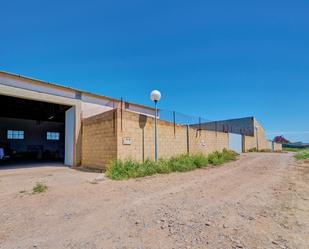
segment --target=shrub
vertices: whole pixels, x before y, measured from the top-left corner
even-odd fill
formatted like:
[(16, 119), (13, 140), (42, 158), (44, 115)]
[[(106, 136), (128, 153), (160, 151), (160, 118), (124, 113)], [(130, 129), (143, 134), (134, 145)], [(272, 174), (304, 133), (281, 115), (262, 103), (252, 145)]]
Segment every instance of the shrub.
[(282, 147), (282, 151), (291, 152), (300, 152), (304, 150), (303, 148), (294, 148), (286, 147)]
[(297, 160), (301, 160), (308, 159), (309, 157), (309, 149), (305, 150), (299, 152), (294, 155), (294, 156)]
[(210, 154), (208, 158), (209, 162), (214, 165), (219, 165), (223, 163), (224, 162), (224, 158), (223, 160), (222, 154), (221, 154), (218, 152), (214, 152)]
[(249, 149), (248, 152), (257, 152), (257, 148), (254, 147), (254, 148)]
[(123, 160), (118, 160), (113, 163), (112, 167), (109, 168), (107, 172), (107, 176), (113, 176), (110, 178), (117, 179), (121, 179), (128, 178), (137, 177), (138, 169), (138, 163), (131, 160), (121, 161)]
[(290, 143), (290, 141), (286, 139), (282, 136), (277, 136), (272, 140), (277, 143), (286, 144)]
[(268, 152), (274, 152), (270, 149), (264, 149), (256, 150), (258, 149), (254, 147), (254, 148), (249, 149), (248, 152), (265, 152), (263, 153)]
[(225, 160), (226, 161), (234, 161), (238, 158), (236, 157), (239, 156), (239, 154), (234, 151), (230, 150), (224, 149), (222, 153)]
[(191, 170), (197, 167), (196, 166), (194, 163), (192, 156), (188, 155), (180, 155), (180, 156), (169, 158), (171, 159), (167, 159), (167, 164), (171, 170), (172, 171), (182, 172)]
[(46, 191), (48, 187), (42, 183), (39, 183), (39, 182), (33, 187), (33, 191), (31, 191), (35, 194), (36, 193), (42, 193)]
[(215, 152), (207, 156), (203, 154), (185, 155), (175, 156), (168, 159), (161, 159), (157, 162), (152, 161), (148, 160), (142, 163), (131, 160), (120, 160), (114, 161), (107, 171), (106, 174), (109, 178), (117, 180), (141, 177), (157, 174), (164, 174), (172, 172), (183, 172), (192, 170), (198, 168), (206, 167), (210, 164), (215, 165), (219, 165), (225, 162), (235, 160), (238, 154), (232, 151), (226, 150), (221, 151), (223, 152)]
[(208, 158), (209, 162), (214, 165), (219, 165), (225, 162), (236, 160), (236, 158), (238, 154), (236, 152), (232, 151), (231, 151), (224, 149), (221, 153), (219, 152), (215, 152), (209, 155)]
[(203, 154), (199, 153), (201, 154), (198, 154), (192, 155), (192, 159), (195, 166), (198, 168), (204, 167), (208, 165), (209, 164), (209, 160), (208, 157), (207, 157)]
[(270, 149), (262, 149), (258, 152), (272, 152), (272, 150)]

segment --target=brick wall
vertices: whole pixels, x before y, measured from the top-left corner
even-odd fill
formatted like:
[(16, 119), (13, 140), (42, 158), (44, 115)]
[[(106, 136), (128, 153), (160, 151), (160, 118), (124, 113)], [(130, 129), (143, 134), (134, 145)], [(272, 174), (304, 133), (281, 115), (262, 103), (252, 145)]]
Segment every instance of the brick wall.
[[(154, 160), (154, 119), (151, 117), (131, 112), (118, 110), (118, 139), (117, 143), (118, 147), (117, 156), (121, 159), (131, 158), (137, 160), (150, 159)], [(174, 135), (174, 128), (173, 124), (164, 121), (158, 120), (158, 153), (160, 157), (171, 156), (181, 154), (187, 151), (186, 129), (182, 126), (176, 125)], [(126, 138), (131, 139), (131, 145), (124, 145), (122, 140)], [(174, 145), (170, 148), (172, 143)]]
[(228, 149), (229, 145), (229, 138), (228, 133), (219, 132), (203, 130), (199, 131), (193, 130), (195, 129), (190, 129), (190, 134), (189, 138), (190, 138), (189, 142), (190, 146), (190, 153), (197, 153), (201, 152), (207, 154), (208, 154), (215, 151), (221, 151), (225, 148)]
[(268, 143), (268, 149), (275, 151), (282, 151), (282, 144), (276, 143), (272, 141), (269, 140)]
[(267, 149), (272, 150), (273, 148), (273, 142), (269, 140), (267, 142)]
[[(121, 159), (131, 158), (137, 160), (150, 159), (154, 160), (154, 120), (153, 118), (126, 111), (118, 110), (118, 129), (117, 156)], [(187, 153), (188, 148), (187, 145), (187, 126), (179, 125), (174, 126), (174, 124), (166, 121), (158, 120), (158, 154), (160, 158), (169, 157)], [(194, 129), (189, 128), (189, 149), (190, 153), (199, 153), (197, 152), (209, 153), (217, 150), (221, 150), (228, 147), (228, 134), (226, 133), (210, 131), (197, 131)], [(131, 145), (124, 145), (122, 140), (126, 138), (131, 138)]]
[(82, 123), (82, 166), (85, 167), (101, 169), (105, 169), (109, 162), (117, 158), (117, 129), (116, 116), (117, 114), (115, 110), (112, 110), (93, 117), (88, 118), (83, 120)]
[[(86, 167), (105, 169), (111, 160), (120, 159), (132, 159), (140, 161), (147, 159), (154, 160), (154, 118), (125, 110), (115, 109), (96, 116), (84, 119), (82, 123), (82, 165)], [(169, 157), (187, 153), (188, 149), (187, 136), (187, 131), (189, 135), (189, 153), (197, 153), (201, 152), (207, 154), (216, 151), (221, 151), (225, 148), (229, 148), (229, 138), (228, 133), (204, 130), (198, 131), (192, 128), (188, 128), (182, 125), (176, 125), (162, 120), (158, 120), (158, 154), (160, 158)], [(246, 151), (257, 146), (257, 141), (256, 136), (258, 136), (259, 144), (259, 149), (265, 149), (269, 148), (269, 143), (266, 138), (264, 129), (255, 121), (258, 131), (254, 137), (244, 136), (244, 146)], [(275, 150), (281, 150), (279, 144)]]
[(267, 149), (269, 148), (269, 145), (264, 128), (255, 120), (254, 121), (254, 126), (257, 127), (257, 132), (255, 128), (254, 132), (254, 136), (244, 136), (244, 147), (246, 153), (249, 149), (257, 148), (260, 150)]

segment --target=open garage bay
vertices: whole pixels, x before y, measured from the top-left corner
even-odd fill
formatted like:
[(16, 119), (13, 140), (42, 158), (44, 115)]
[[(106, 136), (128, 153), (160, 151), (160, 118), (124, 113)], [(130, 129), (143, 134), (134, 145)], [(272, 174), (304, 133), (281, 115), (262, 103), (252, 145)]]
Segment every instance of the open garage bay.
[(65, 152), (65, 117), (66, 111), (71, 107), (63, 105), (25, 99), (12, 97), (8, 96), (0, 95), (0, 170), (4, 165), (13, 164), (17, 164), (41, 161), (53, 161), (64, 162)]

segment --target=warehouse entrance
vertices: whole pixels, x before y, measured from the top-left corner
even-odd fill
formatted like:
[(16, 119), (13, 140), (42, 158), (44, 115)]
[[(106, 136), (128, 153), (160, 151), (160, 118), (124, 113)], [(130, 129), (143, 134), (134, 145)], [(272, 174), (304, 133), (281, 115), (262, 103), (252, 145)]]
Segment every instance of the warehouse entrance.
[[(73, 146), (66, 146), (75, 138), (72, 138), (74, 123), (73, 117), (71, 109), (75, 107), (58, 104), (0, 95), (0, 161), (2, 165), (4, 164), (28, 162), (42, 162), (51, 161), (64, 163), (66, 156), (66, 149), (69, 150)], [(68, 122), (73, 122), (73, 127)], [(68, 152), (73, 153), (73, 150)]]

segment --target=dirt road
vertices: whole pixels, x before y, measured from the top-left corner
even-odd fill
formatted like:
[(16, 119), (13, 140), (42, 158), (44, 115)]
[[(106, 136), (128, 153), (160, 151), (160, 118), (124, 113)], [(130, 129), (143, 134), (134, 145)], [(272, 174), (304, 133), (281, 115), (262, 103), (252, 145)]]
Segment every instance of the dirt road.
[[(48, 167), (0, 170), (0, 248), (14, 249), (19, 248), (81, 248), (85, 249), (110, 248), (128, 249), (167, 248), (221, 248), (309, 248), (309, 162), (296, 163), (291, 154), (253, 153), (242, 155), (238, 161), (216, 168), (201, 169), (190, 172), (155, 176), (142, 179), (123, 181), (93, 181), (99, 174), (82, 172), (63, 167)], [(39, 194), (30, 194), (35, 182), (43, 182), (49, 187), (46, 193)]]

